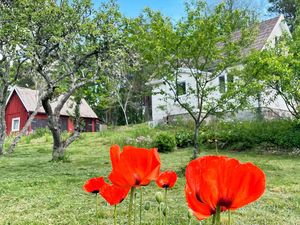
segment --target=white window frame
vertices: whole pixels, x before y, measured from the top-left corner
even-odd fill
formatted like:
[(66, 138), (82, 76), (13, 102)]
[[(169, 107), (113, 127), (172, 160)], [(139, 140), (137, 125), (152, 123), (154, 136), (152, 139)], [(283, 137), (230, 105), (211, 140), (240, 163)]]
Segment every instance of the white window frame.
[[(14, 132), (20, 131), (20, 117), (15, 117), (17, 118), (13, 118), (12, 121), (11, 131)], [(14, 122), (17, 121), (18, 121), (18, 128), (16, 129), (14, 129)]]

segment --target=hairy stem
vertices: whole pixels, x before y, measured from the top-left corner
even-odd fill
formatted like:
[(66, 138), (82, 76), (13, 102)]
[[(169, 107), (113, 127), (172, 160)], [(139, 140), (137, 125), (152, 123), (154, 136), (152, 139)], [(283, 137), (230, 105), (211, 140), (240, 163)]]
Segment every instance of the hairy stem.
[(117, 205), (115, 205), (114, 208), (114, 225), (117, 225)]
[(139, 218), (140, 216), (139, 220), (140, 218), (139, 225), (143, 224), (142, 223), (142, 207), (143, 203), (142, 205), (143, 201), (143, 191), (141, 186), (140, 191), (140, 207), (139, 211), (140, 209), (139, 214)]
[(99, 224), (98, 217), (98, 194), (96, 194), (96, 224), (98, 225)]
[(167, 190), (169, 189), (165, 188), (165, 192), (164, 195), (165, 193), (164, 197), (165, 205), (165, 209), (166, 211), (165, 212), (164, 225), (167, 225), (167, 217), (168, 213), (167, 200)]
[(130, 193), (130, 199), (128, 213), (128, 223), (126, 224), (131, 225), (132, 225), (132, 212), (133, 204), (135, 189), (135, 187), (132, 187)]

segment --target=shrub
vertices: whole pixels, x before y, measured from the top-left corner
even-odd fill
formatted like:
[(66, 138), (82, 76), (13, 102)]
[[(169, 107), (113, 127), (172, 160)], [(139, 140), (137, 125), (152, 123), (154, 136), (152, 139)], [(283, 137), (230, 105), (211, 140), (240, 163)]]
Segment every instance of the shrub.
[(155, 136), (153, 144), (156, 148), (157, 147), (159, 152), (170, 152), (174, 150), (176, 146), (176, 141), (175, 136), (167, 132), (160, 132)]
[(296, 122), (291, 120), (272, 120), (268, 121), (250, 121), (228, 122), (222, 122), (209, 125), (211, 126), (206, 126), (202, 129), (201, 138), (205, 144), (209, 144), (209, 140), (217, 139), (220, 144), (220, 148), (230, 148), (234, 150), (243, 150), (252, 148), (258, 146), (265, 145), (269, 145), (276, 146), (279, 148), (289, 149), (294, 148), (300, 148), (300, 129)]
[(47, 134), (51, 134), (49, 129), (47, 128), (39, 128), (35, 130), (34, 131), (31, 135), (30, 134), (31, 139), (35, 139), (40, 138)]
[(193, 145), (193, 133), (191, 131), (187, 130), (180, 130), (178, 131), (177, 131), (175, 136), (176, 140), (177, 147), (183, 148), (188, 147)]

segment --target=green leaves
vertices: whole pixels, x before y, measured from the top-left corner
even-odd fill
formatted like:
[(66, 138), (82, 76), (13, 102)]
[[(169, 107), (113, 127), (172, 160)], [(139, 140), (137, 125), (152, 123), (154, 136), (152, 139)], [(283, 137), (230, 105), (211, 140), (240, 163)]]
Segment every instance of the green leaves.
[(293, 37), (286, 35), (279, 40), (274, 48), (268, 48), (260, 52), (253, 52), (247, 59), (245, 70), (245, 74), (248, 78), (252, 77), (254, 86), (260, 87), (257, 91), (261, 91), (269, 89), (275, 91), (276, 95), (281, 97), (289, 110), (294, 117), (298, 118), (300, 113), (299, 109), (300, 99), (299, 91), (300, 87), (300, 57), (299, 53), (300, 47), (300, 33), (297, 29), (293, 34)]

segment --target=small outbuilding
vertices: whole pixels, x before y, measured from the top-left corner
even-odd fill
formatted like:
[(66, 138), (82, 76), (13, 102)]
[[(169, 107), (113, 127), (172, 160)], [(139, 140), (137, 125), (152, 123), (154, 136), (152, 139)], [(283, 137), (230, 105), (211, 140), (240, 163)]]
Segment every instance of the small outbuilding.
[[(26, 88), (16, 86), (12, 90), (6, 104), (5, 116), (6, 126), (6, 131), (7, 135), (18, 132), (24, 127), (26, 122), (30, 116), (35, 110), (37, 106), (38, 98), (38, 91)], [(94, 132), (99, 131), (100, 127), (100, 123), (98, 118), (96, 114), (85, 100), (83, 98), (80, 107), (80, 111), (82, 127), (82, 131), (89, 132)], [(71, 97), (63, 107), (61, 111), (60, 118), (60, 124), (63, 131), (72, 132), (74, 131), (73, 117), (72, 115), (74, 111), (74, 103)], [(47, 127), (48, 122), (46, 113), (43, 107), (41, 107), (32, 122), (28, 129), (28, 134), (39, 128)], [(57, 105), (57, 100), (52, 102), (53, 106)]]

